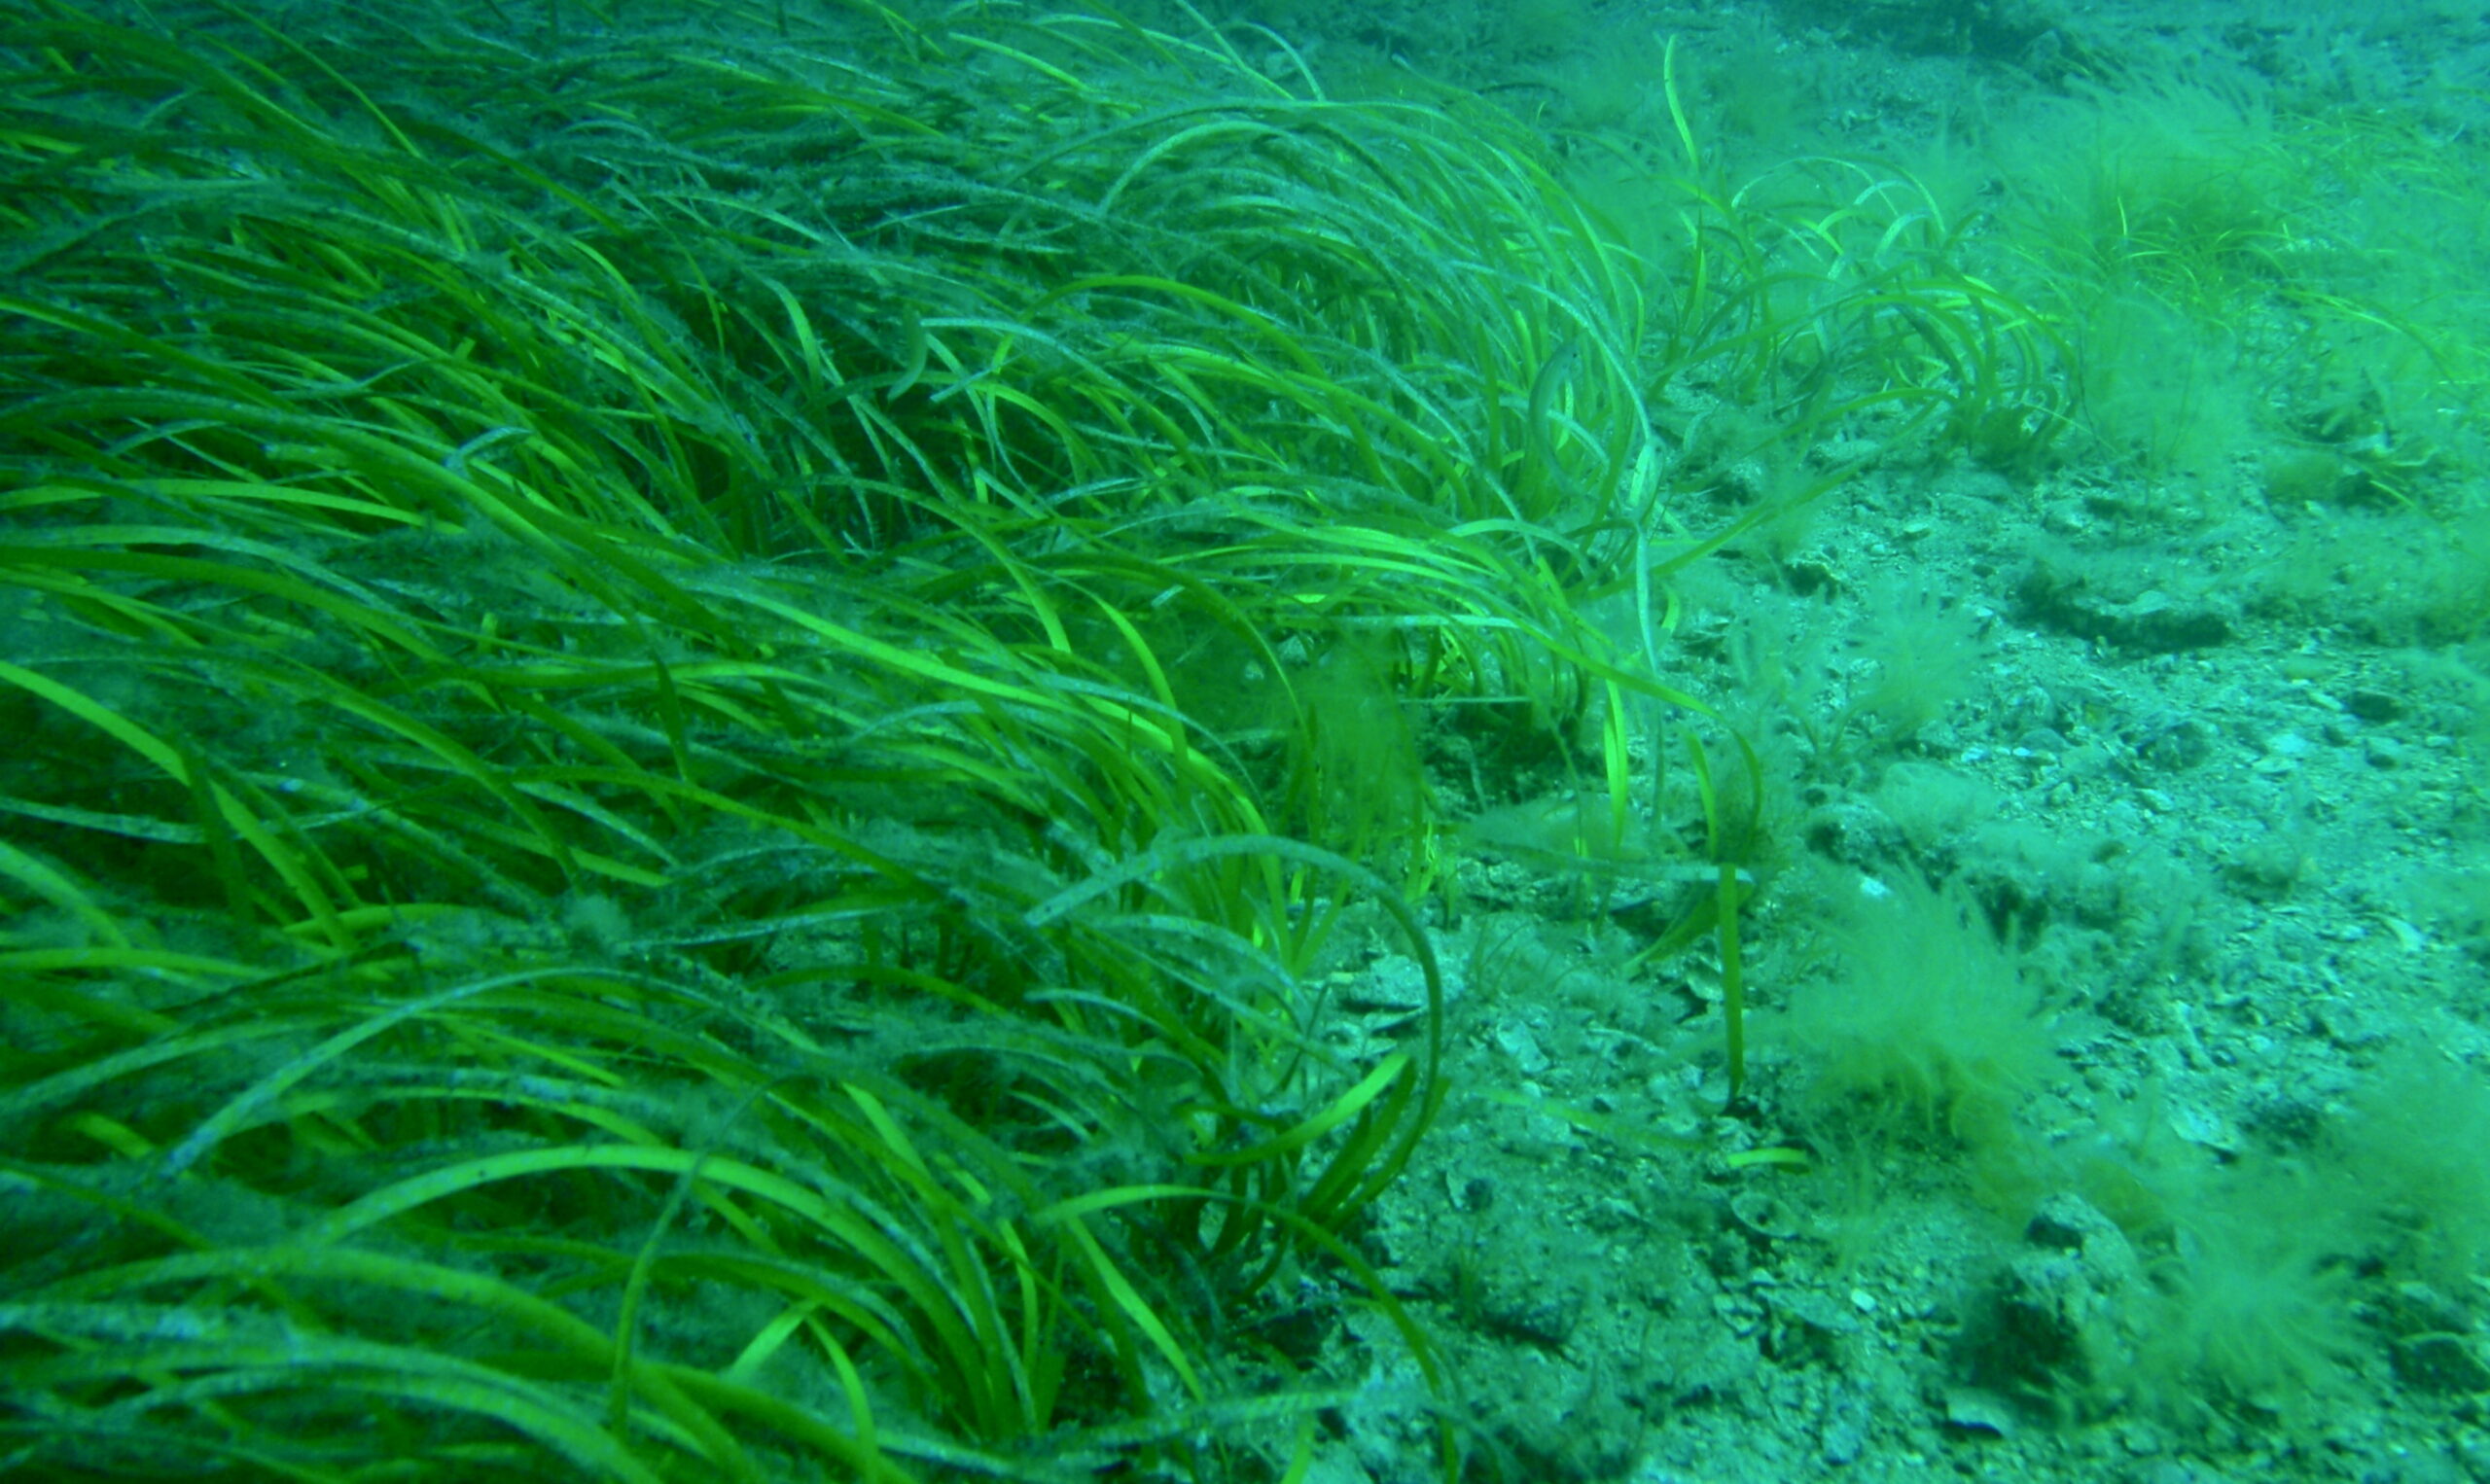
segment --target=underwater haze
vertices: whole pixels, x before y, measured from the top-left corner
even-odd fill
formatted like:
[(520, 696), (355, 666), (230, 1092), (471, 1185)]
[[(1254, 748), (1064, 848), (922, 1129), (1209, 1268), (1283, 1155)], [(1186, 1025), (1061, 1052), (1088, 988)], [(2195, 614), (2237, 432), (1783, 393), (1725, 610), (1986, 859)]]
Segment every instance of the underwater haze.
[(2479, 5), (1555, 0), (8, 0), (0, 32), (0, 1479), (1706, 1484), (1987, 1479), (2148, 1484), (2490, 1481), (2490, 29)]

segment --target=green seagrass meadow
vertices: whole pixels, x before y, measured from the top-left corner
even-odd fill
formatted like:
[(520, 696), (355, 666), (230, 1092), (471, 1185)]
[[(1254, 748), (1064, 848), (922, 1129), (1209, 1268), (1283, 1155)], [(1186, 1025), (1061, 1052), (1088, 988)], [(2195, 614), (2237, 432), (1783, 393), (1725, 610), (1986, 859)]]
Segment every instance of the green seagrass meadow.
[[(2030, 469), (2072, 442), (2124, 437), (2100, 326), (2204, 313), (2259, 230), (2133, 216), (2168, 240), (1999, 239), (1906, 168), (1821, 157), (1732, 170), (1663, 59), (1666, 129), (1566, 141), (1416, 77), (1342, 98), (1274, 32), (991, 3), (933, 9), (660, 0), (295, 8), (19, 0), (0, 23), (0, 1477), (534, 1480), (1302, 1479), (1319, 1419), (1370, 1381), (1318, 1362), (1336, 1312), (1391, 1354), (1447, 1480), (1471, 1450), (1431, 1335), (1361, 1252), (1360, 1219), (1402, 1174), (1448, 1099), (1443, 965), (1480, 765), (1562, 776), (1578, 805), (1532, 842), (1596, 912), (1621, 878), (1672, 887), (1647, 956), (1715, 954), (1729, 1099), (1746, 1091), (1739, 921), (1785, 850), (1780, 777), (1752, 725), (1685, 680), (1679, 584), (1707, 558), (1819, 502), (1867, 458), (1957, 457)], [(1417, 969), (1389, 1038), (1337, 1035), (1344, 985), (1384, 958)], [(2412, 504), (2447, 439), (2352, 472)], [(2306, 302), (2351, 334), (2425, 339), (2344, 294)], [(1718, 498), (1725, 469), (1766, 469), (1751, 499)]]

